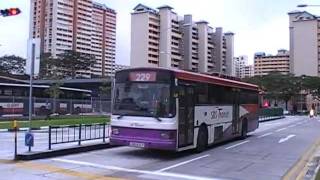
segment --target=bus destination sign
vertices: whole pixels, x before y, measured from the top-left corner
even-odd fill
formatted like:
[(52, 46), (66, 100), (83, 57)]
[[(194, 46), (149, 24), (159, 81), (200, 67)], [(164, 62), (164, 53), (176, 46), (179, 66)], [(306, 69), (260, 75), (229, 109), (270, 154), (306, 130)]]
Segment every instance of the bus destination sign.
[(144, 71), (142, 72), (136, 71), (138, 72), (130, 72), (129, 76), (129, 80), (131, 81), (146, 82), (152, 82), (156, 81), (156, 72), (151, 72), (153, 71), (148, 72)]

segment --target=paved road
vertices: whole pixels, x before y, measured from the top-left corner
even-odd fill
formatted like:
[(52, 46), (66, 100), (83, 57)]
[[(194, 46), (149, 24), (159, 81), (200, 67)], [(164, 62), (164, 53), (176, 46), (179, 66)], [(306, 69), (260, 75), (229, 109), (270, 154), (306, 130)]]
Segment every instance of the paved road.
[(296, 117), (289, 117), (280, 120), (261, 123), (259, 129), (252, 133), (247, 139), (243, 140), (234, 141), (213, 147), (202, 153), (198, 154), (192, 152), (172, 153), (144, 150), (128, 147), (121, 147), (96, 151), (87, 153), (34, 161), (13, 163), (6, 160), (0, 160), (0, 167), (1, 177), (11, 177), (10, 179), (42, 179), (152, 179), (244, 179), (248, 180), (263, 179), (269, 180), (276, 179), (280, 179), (298, 160), (317, 139), (320, 138), (320, 118)]

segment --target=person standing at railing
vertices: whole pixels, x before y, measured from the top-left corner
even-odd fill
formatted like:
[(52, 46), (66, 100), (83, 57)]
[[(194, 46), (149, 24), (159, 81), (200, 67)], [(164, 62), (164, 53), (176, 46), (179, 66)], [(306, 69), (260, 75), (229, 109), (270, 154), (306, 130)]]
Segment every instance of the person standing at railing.
[(312, 105), (309, 113), (309, 117), (312, 118), (315, 116), (315, 109), (314, 111), (315, 108), (313, 103)]

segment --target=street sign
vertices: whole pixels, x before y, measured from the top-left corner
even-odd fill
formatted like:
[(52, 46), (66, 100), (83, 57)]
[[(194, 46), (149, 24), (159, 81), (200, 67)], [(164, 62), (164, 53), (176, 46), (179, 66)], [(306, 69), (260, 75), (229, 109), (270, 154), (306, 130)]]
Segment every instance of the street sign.
[(34, 146), (34, 135), (32, 133), (28, 132), (25, 134), (25, 146), (31, 147)]
[[(26, 65), (26, 74), (31, 75), (31, 69), (32, 63), (34, 66), (34, 70), (33, 75), (37, 76), (39, 74), (40, 64), (40, 42), (41, 42), (40, 38), (33, 38), (28, 40), (28, 49)], [(33, 60), (33, 64), (32, 62)], [(32, 48), (33, 47), (35, 48)]]

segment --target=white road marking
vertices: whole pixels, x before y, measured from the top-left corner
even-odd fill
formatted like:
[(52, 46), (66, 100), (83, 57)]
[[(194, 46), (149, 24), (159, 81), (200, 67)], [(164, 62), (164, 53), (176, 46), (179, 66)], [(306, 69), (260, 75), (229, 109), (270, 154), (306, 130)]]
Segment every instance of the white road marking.
[(290, 128), (297, 126), (298, 125), (294, 124), (289, 126), (287, 127)]
[(287, 127), (276, 130), (276, 132), (278, 132), (288, 129), (286, 128)]
[(177, 167), (188, 163), (204, 158), (210, 156), (209, 154), (202, 156), (192, 159), (191, 159), (187, 161), (182, 162), (168, 167), (155, 171), (157, 172), (161, 172)]
[(251, 141), (248, 140), (241, 142), (237, 144), (230, 146), (224, 149), (228, 150), (226, 149), (231, 149), (240, 145), (250, 142)]
[(96, 168), (112, 170), (116, 171), (120, 171), (133, 173), (144, 174), (160, 176), (168, 177), (179, 178), (194, 180), (194, 179), (201, 180), (217, 180), (219, 179), (205, 177), (197, 176), (182, 174), (172, 173), (164, 172), (150, 171), (134, 169), (124, 168), (115, 166), (111, 166), (98, 164), (87, 162), (71, 160), (55, 158), (56, 159), (51, 159), (54, 161), (67, 163), (79, 165), (87, 166)]
[(317, 121), (320, 122), (320, 120)]
[(260, 138), (268, 136), (274, 133), (271, 132), (269, 133), (267, 133), (257, 137), (258, 138)]
[(276, 123), (268, 124), (263, 124), (266, 126), (270, 126), (274, 125), (283, 124), (279, 122)]
[(297, 135), (292, 134), (290, 135), (286, 136), (288, 137), (282, 138), (280, 139), (278, 143), (282, 143), (289, 140), (290, 139), (296, 136)]

